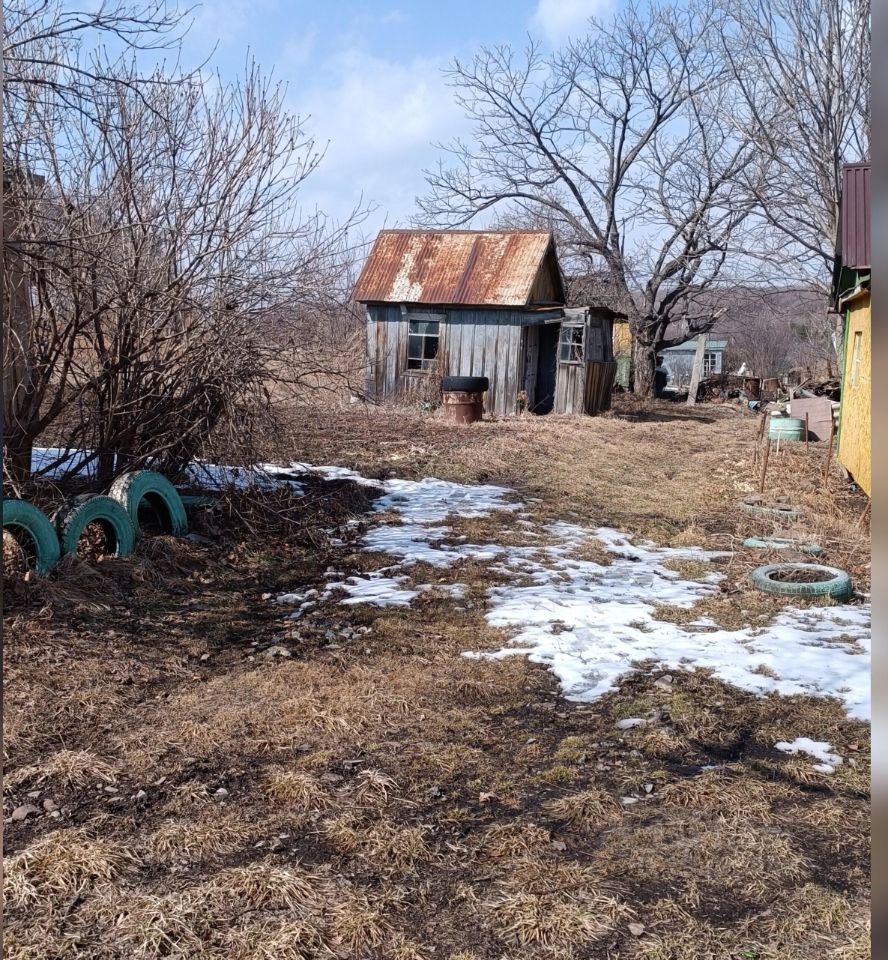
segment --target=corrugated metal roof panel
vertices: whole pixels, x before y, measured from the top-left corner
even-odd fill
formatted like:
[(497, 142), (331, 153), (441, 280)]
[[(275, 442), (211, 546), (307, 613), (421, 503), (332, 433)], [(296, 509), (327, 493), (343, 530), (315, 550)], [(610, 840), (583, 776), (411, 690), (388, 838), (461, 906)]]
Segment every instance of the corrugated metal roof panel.
[(843, 266), (853, 269), (871, 268), (870, 193), (870, 174), (871, 164), (866, 164), (848, 164), (843, 167), (843, 181), (841, 207), (840, 254)]
[[(528, 305), (535, 280), (550, 251), (554, 269), (558, 271), (553, 238), (548, 232), (517, 232), (384, 230), (379, 233), (353, 293), (356, 301), (431, 304), (457, 304), (479, 306), (519, 307)], [(557, 284), (564, 302), (559, 273)]]

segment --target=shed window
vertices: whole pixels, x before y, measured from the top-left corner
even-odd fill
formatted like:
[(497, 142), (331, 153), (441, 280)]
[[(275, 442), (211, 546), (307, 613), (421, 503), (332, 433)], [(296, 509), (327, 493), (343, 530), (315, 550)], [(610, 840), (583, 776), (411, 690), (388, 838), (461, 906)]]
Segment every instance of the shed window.
[(564, 363), (582, 363), (584, 359), (584, 327), (580, 325), (571, 326), (562, 325), (559, 344), (559, 360)]
[(439, 344), (439, 321), (434, 320), (410, 318), (408, 325), (407, 369), (417, 371), (430, 371), (436, 369)]
[(718, 372), (718, 354), (714, 352), (705, 352), (703, 360), (703, 376), (709, 376)]

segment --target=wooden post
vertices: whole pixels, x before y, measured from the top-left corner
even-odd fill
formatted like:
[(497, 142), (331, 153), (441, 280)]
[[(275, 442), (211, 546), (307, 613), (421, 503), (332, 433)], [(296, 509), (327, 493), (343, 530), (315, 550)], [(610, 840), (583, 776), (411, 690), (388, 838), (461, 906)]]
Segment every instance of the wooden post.
[(763, 494), (764, 492), (766, 476), (768, 465), (771, 443), (770, 436), (766, 440), (766, 444), (764, 452), (761, 475), (759, 485), (759, 494)]
[(824, 483), (828, 483), (829, 473), (831, 462), (835, 431), (835, 420), (833, 416), (830, 428), (830, 433), (828, 445), (826, 462), (823, 477)]
[(763, 414), (761, 417), (761, 421), (759, 427), (755, 444), (753, 467), (757, 466), (759, 455), (759, 451), (764, 434), (766, 425), (770, 418), (770, 414)]
[(806, 454), (810, 453), (809, 452), (809, 414), (807, 411), (805, 414), (805, 446)]
[(704, 333), (697, 336), (696, 350), (694, 359), (687, 404), (692, 406), (696, 404), (697, 393), (703, 370), (706, 341), (707, 335)]

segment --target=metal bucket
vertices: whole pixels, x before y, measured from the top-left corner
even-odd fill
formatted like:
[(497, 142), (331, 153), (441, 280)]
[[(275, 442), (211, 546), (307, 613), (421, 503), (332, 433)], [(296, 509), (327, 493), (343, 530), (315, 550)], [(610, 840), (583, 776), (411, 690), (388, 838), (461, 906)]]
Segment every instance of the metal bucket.
[(444, 419), (448, 422), (458, 424), (464, 424), (481, 421), (483, 413), (483, 392), (453, 391), (444, 391), (443, 396), (443, 411)]

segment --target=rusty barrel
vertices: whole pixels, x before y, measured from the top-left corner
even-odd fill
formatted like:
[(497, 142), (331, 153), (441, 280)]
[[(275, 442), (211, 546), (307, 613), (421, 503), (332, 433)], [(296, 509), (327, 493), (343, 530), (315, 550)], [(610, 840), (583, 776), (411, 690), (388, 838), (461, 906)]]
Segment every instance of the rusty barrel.
[(489, 379), (485, 377), (457, 377), (443, 377), (442, 386), (444, 419), (449, 423), (465, 424), (482, 420), (484, 394), (489, 388)]

